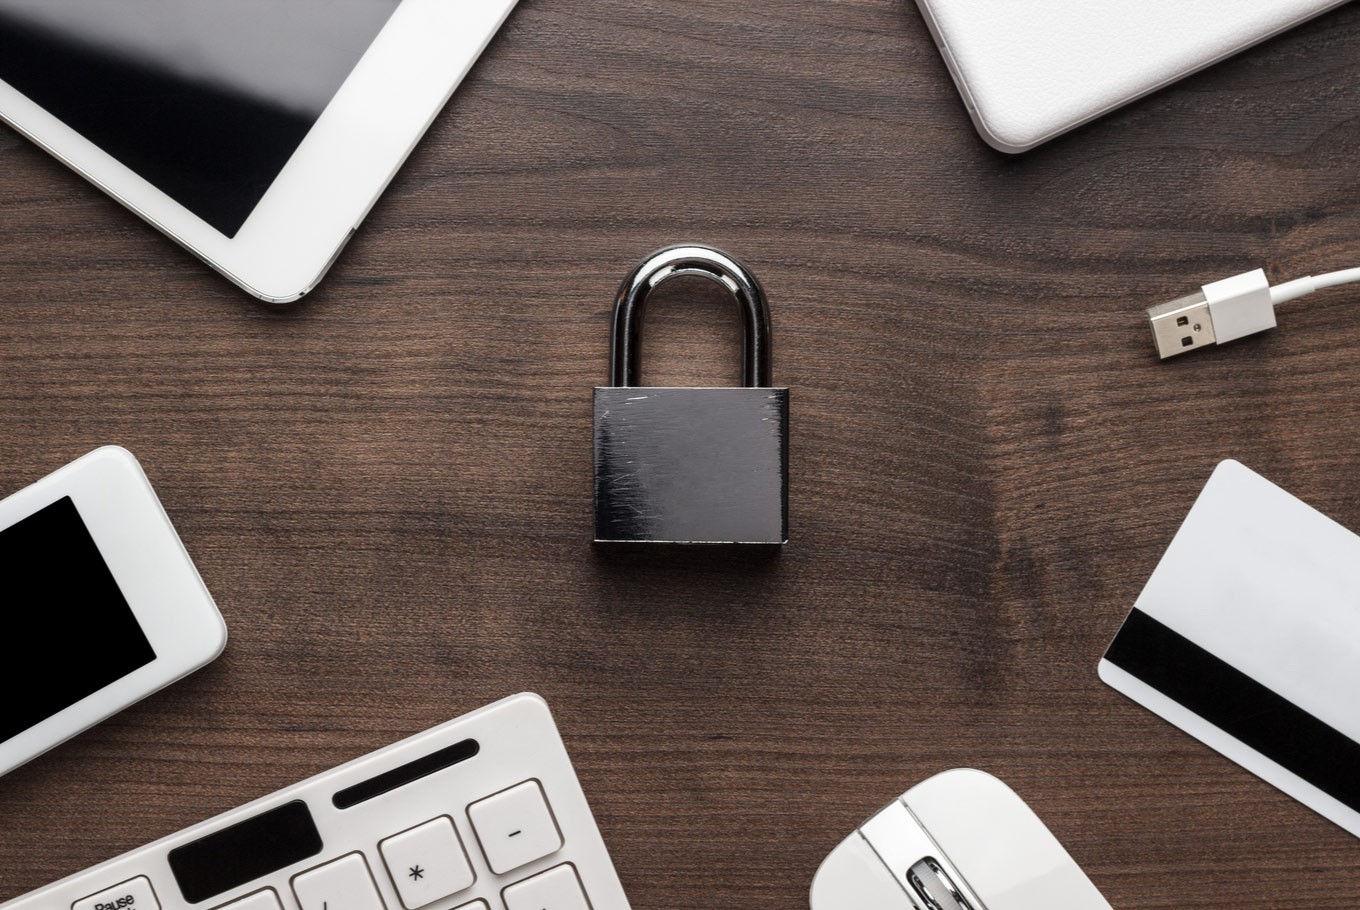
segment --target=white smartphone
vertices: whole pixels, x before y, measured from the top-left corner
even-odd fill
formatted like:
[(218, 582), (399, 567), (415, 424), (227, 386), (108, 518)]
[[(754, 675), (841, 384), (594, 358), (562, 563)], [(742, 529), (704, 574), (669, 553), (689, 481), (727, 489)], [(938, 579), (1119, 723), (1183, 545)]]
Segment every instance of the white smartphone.
[(513, 0), (100, 0), (0, 0), (0, 117), (253, 295), (270, 302), (293, 301), (314, 287), (511, 10)]
[(1091, 0), (916, 0), (979, 133), (993, 148), (1010, 153), (1023, 152), (1346, 2), (1342, 0)]
[(0, 580), (6, 630), (0, 649), (0, 692), (0, 775), (7, 772), (213, 660), (225, 648), (225, 623), (136, 459), (123, 448), (101, 447), (0, 502)]

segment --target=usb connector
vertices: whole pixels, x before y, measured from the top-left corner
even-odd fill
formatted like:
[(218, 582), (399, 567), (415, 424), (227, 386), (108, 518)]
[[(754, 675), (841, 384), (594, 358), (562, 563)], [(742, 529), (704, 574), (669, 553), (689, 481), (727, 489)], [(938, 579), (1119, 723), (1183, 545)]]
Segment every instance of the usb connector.
[(1147, 313), (1159, 356), (1164, 359), (1208, 345), (1218, 343), (1207, 301), (1202, 291), (1148, 308)]
[(1148, 308), (1147, 316), (1158, 355), (1165, 359), (1213, 344), (1219, 344), (1276, 327), (1275, 306), (1321, 289), (1360, 281), (1360, 267), (1313, 276), (1308, 276), (1271, 287), (1263, 270), (1259, 269), (1206, 285), (1199, 292)]
[(1263, 270), (1259, 269), (1203, 286), (1199, 292), (1149, 308), (1147, 314), (1159, 357), (1165, 359), (1213, 344), (1219, 344), (1275, 327), (1276, 323), (1270, 286)]

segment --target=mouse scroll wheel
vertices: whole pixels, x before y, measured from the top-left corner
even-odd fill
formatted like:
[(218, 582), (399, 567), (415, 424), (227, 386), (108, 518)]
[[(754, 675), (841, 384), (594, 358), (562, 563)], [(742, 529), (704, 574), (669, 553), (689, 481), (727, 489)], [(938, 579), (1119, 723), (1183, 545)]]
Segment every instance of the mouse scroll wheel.
[(935, 859), (928, 857), (917, 862), (908, 870), (907, 878), (917, 896), (928, 910), (975, 910), (950, 877)]

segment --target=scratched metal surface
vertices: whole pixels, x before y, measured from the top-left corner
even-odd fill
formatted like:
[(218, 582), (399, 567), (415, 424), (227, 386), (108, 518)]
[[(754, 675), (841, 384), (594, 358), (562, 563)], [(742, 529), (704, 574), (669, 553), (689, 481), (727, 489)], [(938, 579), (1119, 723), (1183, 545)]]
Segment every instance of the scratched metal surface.
[(789, 389), (731, 388), (599, 387), (594, 392), (594, 439), (596, 542), (666, 541), (671, 542), (781, 544), (787, 539)]

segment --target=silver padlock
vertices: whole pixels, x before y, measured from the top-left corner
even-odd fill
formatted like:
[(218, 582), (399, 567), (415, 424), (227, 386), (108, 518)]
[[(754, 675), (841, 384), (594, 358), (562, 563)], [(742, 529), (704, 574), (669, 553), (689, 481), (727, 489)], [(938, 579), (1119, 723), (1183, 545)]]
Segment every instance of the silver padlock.
[[(771, 388), (770, 321), (765, 295), (754, 275), (736, 259), (714, 248), (683, 244), (658, 251), (640, 263), (621, 285), (614, 312), (611, 348), (612, 386), (594, 389), (595, 542), (600, 543), (663, 543), (784, 544), (787, 540), (788, 443), (788, 388)], [(718, 282), (734, 295), (743, 319), (743, 388), (639, 387), (640, 329), (648, 295), (665, 280), (682, 275), (698, 275)]]

